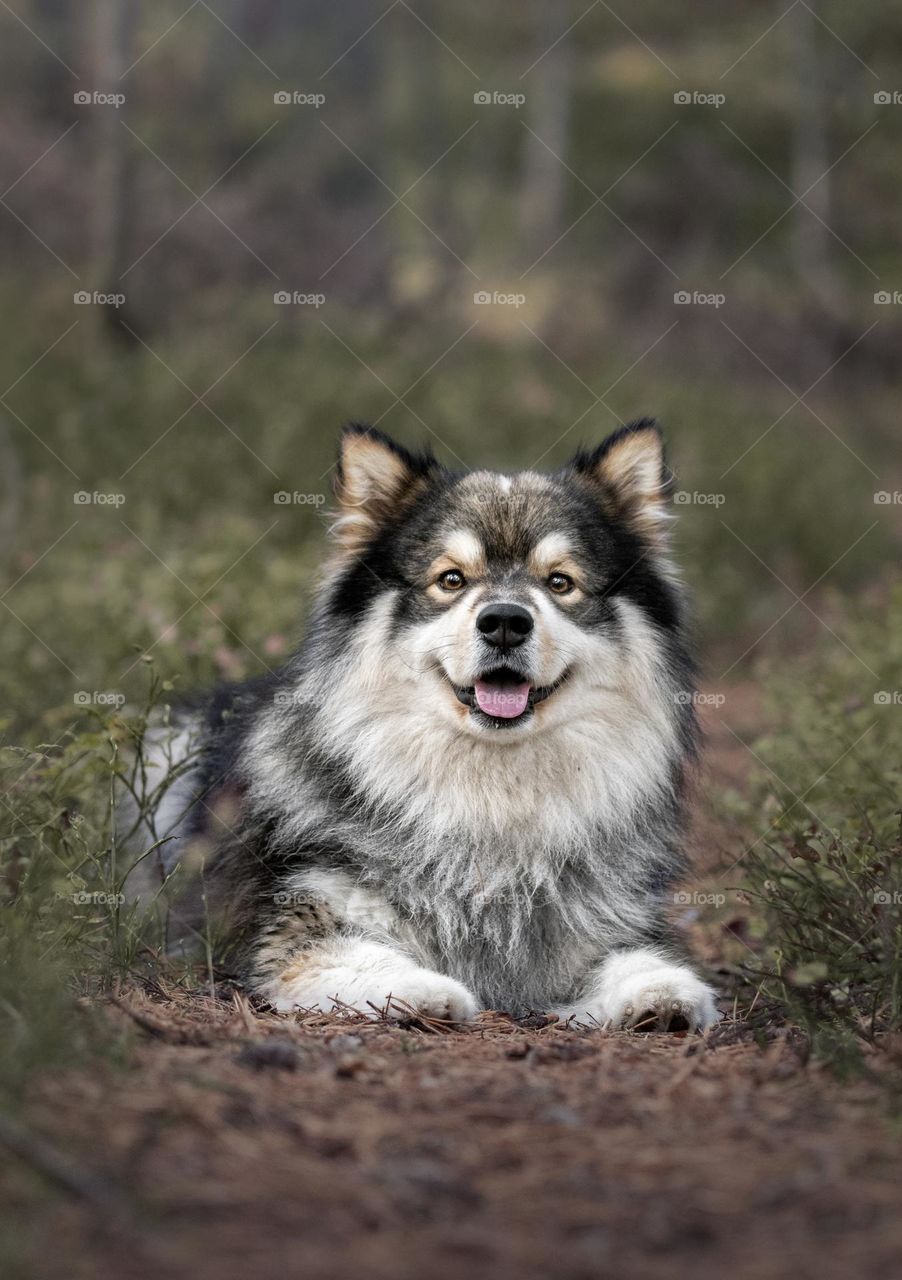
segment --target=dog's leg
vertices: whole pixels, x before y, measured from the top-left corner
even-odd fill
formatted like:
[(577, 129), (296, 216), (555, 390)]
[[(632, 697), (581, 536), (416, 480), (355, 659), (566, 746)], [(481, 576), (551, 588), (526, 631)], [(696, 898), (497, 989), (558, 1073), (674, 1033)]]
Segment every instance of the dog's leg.
[(247, 968), (248, 987), (282, 1012), (297, 1008), (331, 1010), (337, 1002), (375, 1017), (380, 1010), (390, 1017), (403, 1019), (418, 1013), (433, 1018), (464, 1022), (475, 1014), (479, 1006), (471, 993), (458, 981), (418, 964), (392, 936), (393, 912), (372, 892), (358, 889), (340, 872), (313, 873), (294, 880), (305, 887), (276, 895), (282, 909), (260, 923)]
[(613, 952), (591, 975), (582, 998), (558, 1012), (560, 1016), (595, 1022), (612, 1027), (654, 1031), (706, 1029), (721, 1017), (714, 1004), (714, 992), (685, 965), (675, 963), (663, 953), (652, 948)]
[(287, 1011), (296, 1008), (330, 1010), (337, 1005), (349, 1006), (370, 1016), (384, 1015), (402, 1020), (416, 1014), (459, 1022), (471, 1018), (477, 1011), (477, 1002), (467, 989), (453, 979), (422, 967), (391, 946), (360, 937), (336, 935), (330, 941), (303, 948), (285, 956), (285, 966), (270, 977), (252, 983), (254, 989), (278, 1010)]

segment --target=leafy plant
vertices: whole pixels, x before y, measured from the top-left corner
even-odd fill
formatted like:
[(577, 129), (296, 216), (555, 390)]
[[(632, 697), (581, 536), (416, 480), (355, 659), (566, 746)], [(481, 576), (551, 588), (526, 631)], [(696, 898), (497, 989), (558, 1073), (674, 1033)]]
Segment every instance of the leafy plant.
[(746, 820), (758, 824), (770, 805), (769, 824), (749, 849), (742, 863), (747, 879), (745, 890), (759, 908), (765, 924), (761, 960), (747, 966), (748, 975), (806, 1026), (816, 1047), (841, 1064), (856, 1059), (856, 1046), (902, 1027), (902, 830), (898, 787), (902, 774), (902, 590), (897, 585), (888, 598), (844, 629), (843, 644), (824, 644), (806, 658), (804, 672), (790, 669), (773, 678), (772, 695), (781, 709), (781, 727), (755, 748), (767, 767), (746, 810)]
[[(0, 772), (3, 794), (0, 816), (0, 1032), (4, 1046), (0, 1070), (0, 1089), (15, 1092), (22, 1088), (33, 1070), (75, 1063), (114, 1043), (86, 996), (108, 991), (126, 976), (144, 974), (161, 959), (162, 946), (153, 911), (128, 901), (124, 885), (131, 863), (123, 856), (123, 831), (117, 831), (117, 809), (124, 793), (136, 797), (130, 824), (133, 833), (145, 820), (164, 780), (148, 781), (143, 742), (149, 720), (165, 720), (171, 686), (151, 673), (144, 706), (128, 715), (90, 708), (85, 725), (68, 729), (58, 741), (29, 750), (7, 747), (0, 750)], [(152, 840), (143, 856), (154, 853)]]

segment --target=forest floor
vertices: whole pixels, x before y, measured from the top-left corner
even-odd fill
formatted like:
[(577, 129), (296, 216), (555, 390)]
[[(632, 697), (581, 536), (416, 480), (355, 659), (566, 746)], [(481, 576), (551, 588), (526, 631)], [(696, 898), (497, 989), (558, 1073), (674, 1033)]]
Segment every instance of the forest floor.
[[(313, 1280), (574, 1277), (712, 1277), (886, 1280), (902, 1256), (902, 1147), (881, 1086), (869, 1078), (844, 1083), (810, 1058), (802, 1034), (777, 1024), (754, 1031), (731, 1001), (724, 1001), (725, 1020), (704, 1036), (615, 1033), (489, 1013), (462, 1030), (424, 1024), (401, 1027), (350, 1016), (281, 1016), (252, 1008), (241, 993), (223, 984), (214, 994), (187, 994), (162, 982), (121, 987), (107, 1011), (134, 1035), (126, 1068), (111, 1063), (35, 1079), (21, 1129), (0, 1130), (0, 1140), (18, 1152), (0, 1175), (8, 1275), (73, 1280), (99, 1276), (261, 1280), (297, 1274)], [(736, 786), (750, 764), (744, 745), (712, 717), (708, 756), (715, 783)], [(735, 835), (719, 829), (701, 797), (695, 839), (702, 860), (736, 858)], [(757, 715), (754, 697), (738, 688), (731, 695), (731, 722), (741, 737)], [(716, 965), (716, 941), (702, 931), (693, 935), (701, 958)]]

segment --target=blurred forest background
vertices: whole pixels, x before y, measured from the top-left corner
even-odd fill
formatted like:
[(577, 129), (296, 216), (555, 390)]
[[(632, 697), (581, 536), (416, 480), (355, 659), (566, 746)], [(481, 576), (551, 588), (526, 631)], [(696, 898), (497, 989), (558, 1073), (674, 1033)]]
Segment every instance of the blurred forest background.
[(373, 420), (408, 443), (429, 442), (450, 465), (553, 466), (634, 416), (653, 413), (665, 423), (677, 478), (680, 547), (696, 592), (713, 677), (756, 655), (762, 633), (786, 645), (820, 630), (811, 605), (843, 641), (831, 594), (879, 584), (898, 544), (902, 466), (897, 449), (902, 309), (898, 195), (902, 164), (902, 3), (696, 3), (687, 11), (652, 0), (621, 14), (605, 3), (526, 2), (500, 10), (473, 2), (325, 0), (13, 0), (0, 6), (0, 202), (3, 339), (0, 349), (4, 700), (16, 731), (44, 716), (64, 728), (75, 695), (130, 694), (139, 650), (187, 684), (274, 666), (291, 642), (321, 550), (336, 432), (345, 419)]
[[(374, 423), (453, 466), (560, 466), (580, 444), (595, 444), (623, 421), (654, 414), (664, 423), (675, 475), (678, 553), (696, 597), (706, 688), (707, 788), (696, 825), (694, 879), (674, 898), (674, 919), (725, 996), (725, 1036), (754, 1037), (750, 1053), (789, 1020), (839, 1069), (902, 1026), (902, 0), (0, 0), (0, 1141), (40, 1170), (48, 1164), (28, 1133), (9, 1127), (26, 1095), (39, 1101), (28, 1123), (80, 1153), (67, 1190), (95, 1169), (167, 1224), (154, 1266), (142, 1271), (130, 1237), (114, 1263), (96, 1264), (99, 1233), (89, 1213), (83, 1241), (0, 1169), (0, 1256), (22, 1255), (30, 1216), (43, 1257), (15, 1275), (173, 1274), (172, 1224), (197, 1223), (195, 1277), (212, 1258), (239, 1274), (286, 1274), (243, 1264), (225, 1216), (237, 1234), (292, 1249), (299, 1203), (337, 1248), (407, 1248), (421, 1226), (405, 1181), (376, 1167), (372, 1204), (395, 1196), (398, 1208), (370, 1218), (372, 1235), (321, 1209), (324, 1161), (334, 1163), (335, 1203), (355, 1204), (367, 1162), (312, 1144), (310, 1108), (325, 1096), (317, 1075), (292, 1128), (257, 1069), (234, 1064), (223, 1040), (221, 1121), (195, 1123), (215, 1096), (215, 1063), (192, 1055), (207, 1039), (158, 1029), (136, 1045), (99, 996), (152, 998), (154, 1018), (238, 1016), (235, 991), (166, 959), (125, 898), (112, 800), (151, 702), (278, 665), (294, 643), (323, 556), (338, 428), (349, 419)], [(695, 1273), (709, 1231), (727, 1236), (715, 1272), (739, 1274), (751, 1246), (814, 1266), (858, 1260), (898, 1230), (895, 1187), (875, 1147), (859, 1167), (842, 1154), (877, 1131), (848, 1103), (847, 1128), (830, 1128), (837, 1101), (800, 1103), (794, 1076), (780, 1105), (749, 1110), (726, 1075), (719, 1089), (699, 1073), (695, 1110), (684, 1107), (700, 1057), (616, 1058), (628, 1083), (630, 1107), (609, 1091), (612, 1058), (592, 1077), (591, 1103), (562, 1123), (599, 1141), (592, 1216), (579, 1218), (584, 1142), (549, 1147), (536, 1085), (511, 1075), (516, 1159), (541, 1161), (524, 1184), (504, 1181), (529, 1228), (513, 1243), (541, 1261), (547, 1248), (595, 1272), (621, 1240), (584, 1227), (607, 1221), (609, 1202), (625, 1204), (623, 1246), (654, 1251), (638, 1275), (670, 1267), (678, 1245)], [(429, 1205), (445, 1200), (449, 1233), (479, 1232), (481, 1194), (469, 1173), (432, 1172), (440, 1092), (373, 1093), (364, 1071), (370, 1114), (394, 1118)], [(722, 1124), (715, 1162), (702, 1170), (718, 1197), (703, 1232), (685, 1180)], [(793, 1255), (787, 1219), (820, 1180), (839, 1180), (834, 1197), (815, 1202), (803, 1250)], [(202, 1156), (221, 1129), (234, 1189), (215, 1201), (196, 1201), (197, 1184), (226, 1187)], [(655, 1140), (673, 1161), (668, 1233), (649, 1155)], [(298, 1031), (291, 1019), (243, 1009), (241, 1037)], [(282, 1147), (248, 1146), (267, 1095), (269, 1132), (298, 1149), (280, 1166)], [(459, 1138), (495, 1133), (495, 1107), (471, 1122), (454, 1101)], [(545, 1188), (554, 1155), (563, 1213), (541, 1192), (538, 1210), (517, 1187)], [(477, 1265), (426, 1236), (429, 1263)], [(490, 1076), (461, 1075), (468, 1092), (491, 1097)], [(760, 1163), (749, 1162), (738, 1118), (747, 1115)], [(641, 1173), (622, 1177), (611, 1140)], [(251, 1070), (246, 1113), (234, 1073)], [(54, 1067), (69, 1084), (39, 1092)]]

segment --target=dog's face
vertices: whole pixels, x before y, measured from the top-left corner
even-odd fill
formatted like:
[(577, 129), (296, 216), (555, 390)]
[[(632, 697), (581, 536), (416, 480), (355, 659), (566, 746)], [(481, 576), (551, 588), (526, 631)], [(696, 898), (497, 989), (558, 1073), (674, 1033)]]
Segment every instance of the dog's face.
[(642, 697), (641, 684), (666, 657), (667, 639), (679, 630), (679, 603), (664, 555), (665, 472), (660, 435), (653, 423), (643, 422), (621, 430), (592, 453), (580, 453), (560, 472), (551, 476), (528, 471), (509, 476), (483, 472), (454, 476), (429, 457), (415, 457), (372, 429), (351, 427), (344, 433), (337, 488), (341, 509), (336, 528), (342, 550), (328, 605), (329, 614), (357, 648), (367, 684), (397, 698), (422, 721), (443, 720), (461, 732), (508, 743), (563, 725), (574, 726), (601, 713), (628, 716), (630, 700)]

